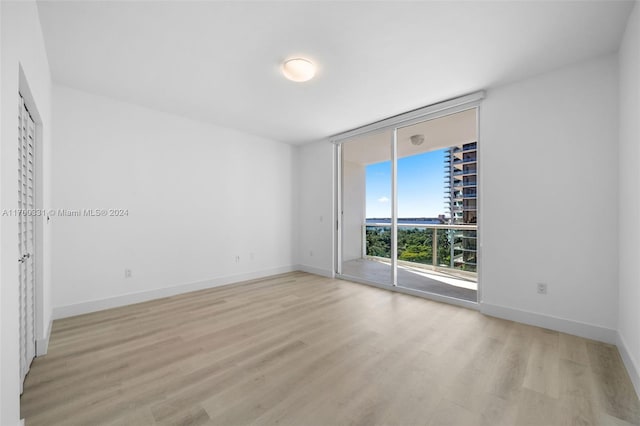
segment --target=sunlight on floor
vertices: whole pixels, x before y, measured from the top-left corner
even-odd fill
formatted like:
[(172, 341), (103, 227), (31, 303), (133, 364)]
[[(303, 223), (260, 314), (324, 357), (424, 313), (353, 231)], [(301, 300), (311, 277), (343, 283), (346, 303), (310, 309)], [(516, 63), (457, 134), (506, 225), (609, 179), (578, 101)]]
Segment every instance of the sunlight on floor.
[(430, 271), (420, 268), (416, 267), (400, 266), (399, 264), (398, 268), (420, 276), (442, 282), (446, 284), (454, 286), (473, 290), (477, 290), (477, 283), (472, 281), (454, 277), (445, 273), (440, 272), (436, 271)]

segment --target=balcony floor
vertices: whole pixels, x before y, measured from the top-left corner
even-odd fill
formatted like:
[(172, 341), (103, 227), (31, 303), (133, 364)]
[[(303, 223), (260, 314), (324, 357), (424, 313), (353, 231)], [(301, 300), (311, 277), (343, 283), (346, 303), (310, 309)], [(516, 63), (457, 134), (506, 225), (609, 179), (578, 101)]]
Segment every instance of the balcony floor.
[[(474, 302), (477, 302), (477, 283), (454, 276), (443, 272), (422, 268), (418, 266), (414, 267), (403, 265), (398, 265), (398, 286), (406, 288)], [(360, 259), (343, 262), (342, 269), (343, 275), (361, 279), (381, 284), (389, 284), (391, 271), (391, 264), (382, 260)]]

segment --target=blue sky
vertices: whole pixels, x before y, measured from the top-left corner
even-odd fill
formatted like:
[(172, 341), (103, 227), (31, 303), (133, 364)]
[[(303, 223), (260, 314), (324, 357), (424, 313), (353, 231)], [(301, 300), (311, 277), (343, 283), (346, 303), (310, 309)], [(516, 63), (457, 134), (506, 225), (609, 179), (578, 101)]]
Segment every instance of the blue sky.
[[(398, 159), (398, 217), (435, 217), (445, 213), (444, 194), (444, 155), (446, 150), (442, 149), (404, 158)], [(373, 164), (366, 167), (366, 218), (387, 218), (391, 216), (391, 161)]]

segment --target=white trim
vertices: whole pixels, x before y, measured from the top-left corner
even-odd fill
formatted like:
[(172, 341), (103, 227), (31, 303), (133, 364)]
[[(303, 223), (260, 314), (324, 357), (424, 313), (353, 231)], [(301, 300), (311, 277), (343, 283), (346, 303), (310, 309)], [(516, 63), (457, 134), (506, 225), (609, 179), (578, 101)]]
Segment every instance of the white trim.
[(295, 266), (295, 270), (312, 274), (322, 276), (329, 278), (335, 278), (335, 274), (333, 271), (302, 264), (300, 264)]
[(333, 270), (340, 274), (342, 273), (342, 248), (343, 242), (342, 238), (343, 214), (343, 193), (342, 188), (343, 166), (342, 162), (343, 148), (341, 145), (334, 145), (334, 179), (335, 183), (334, 188), (336, 208), (334, 210), (336, 217), (336, 227), (333, 233), (335, 239), (333, 246), (335, 251), (334, 260), (334, 266)]
[(437, 103), (411, 111), (407, 112), (341, 133), (333, 136), (329, 138), (331, 142), (337, 144), (344, 140), (356, 136), (374, 132), (391, 127), (404, 127), (418, 122), (436, 118), (443, 115), (447, 115), (474, 107), (485, 97), (485, 91), (479, 91), (470, 94)]
[[(398, 169), (397, 146), (398, 137), (397, 136), (398, 129), (394, 128), (392, 131), (391, 145), (390, 149), (391, 159), (391, 221), (390, 225), (391, 229), (390, 253), (391, 261), (391, 283), (394, 288), (398, 286), (397, 270), (398, 268), (398, 192), (397, 177)], [(366, 214), (365, 216), (365, 224), (366, 222)], [(367, 195), (365, 190), (365, 197)]]
[(620, 331), (618, 329), (617, 334), (617, 340), (616, 345), (618, 349), (628, 373), (634, 386), (637, 395), (640, 396), (640, 365), (630, 352)]
[[(338, 228), (337, 201), (338, 193), (335, 185), (333, 185), (332, 192), (331, 218), (332, 222), (332, 229), (334, 226)], [(332, 174), (334, 177), (334, 181), (336, 180), (336, 176), (341, 173), (337, 167), (337, 163), (336, 163), (338, 159), (336, 150), (332, 150)], [(331, 260), (331, 276), (334, 277), (336, 269), (338, 262), (334, 255)], [(331, 247), (335, 247), (338, 242), (336, 233), (331, 233)]]
[(227, 285), (249, 280), (257, 279), (289, 272), (297, 270), (295, 266), (291, 265), (278, 268), (247, 273), (219, 277), (203, 281), (181, 284), (173, 286), (116, 296), (104, 299), (92, 300), (70, 305), (55, 307), (53, 310), (53, 319), (59, 319), (103, 310), (147, 301), (176, 295), (184, 293)]
[(617, 331), (614, 329), (572, 320), (528, 311), (520, 310), (492, 304), (480, 303), (480, 312), (486, 315), (492, 316), (530, 325), (536, 326), (561, 332), (611, 344), (616, 344), (617, 336)]
[(484, 185), (484, 163), (483, 159), (484, 145), (481, 140), (480, 124), (481, 106), (479, 103), (475, 108), (476, 112), (476, 144), (477, 142), (476, 158), (477, 176), (476, 174), (477, 189), (476, 187), (477, 195), (476, 204), (477, 202), (476, 229), (477, 244), (476, 251), (476, 280), (477, 288), (476, 299), (477, 303), (482, 303), (483, 299), (484, 267), (483, 256), (483, 229), (484, 205), (483, 201)]
[(44, 337), (36, 340), (36, 355), (37, 357), (46, 355), (48, 351), (48, 347), (52, 326), (53, 319), (51, 319), (46, 330), (44, 331), (43, 335)]

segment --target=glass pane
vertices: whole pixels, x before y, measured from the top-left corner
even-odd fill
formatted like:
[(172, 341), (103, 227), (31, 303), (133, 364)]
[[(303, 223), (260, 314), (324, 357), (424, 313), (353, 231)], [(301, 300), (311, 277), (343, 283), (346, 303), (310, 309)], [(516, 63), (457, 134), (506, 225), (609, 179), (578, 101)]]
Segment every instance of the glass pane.
[(407, 288), (472, 301), (477, 301), (477, 249), (476, 245), (477, 181), (477, 158), (476, 111), (473, 109), (398, 129), (397, 187), (398, 191), (398, 286)]
[(392, 134), (388, 131), (355, 138), (343, 143), (342, 160), (342, 275), (385, 285), (391, 285), (391, 172), (391, 142)]

